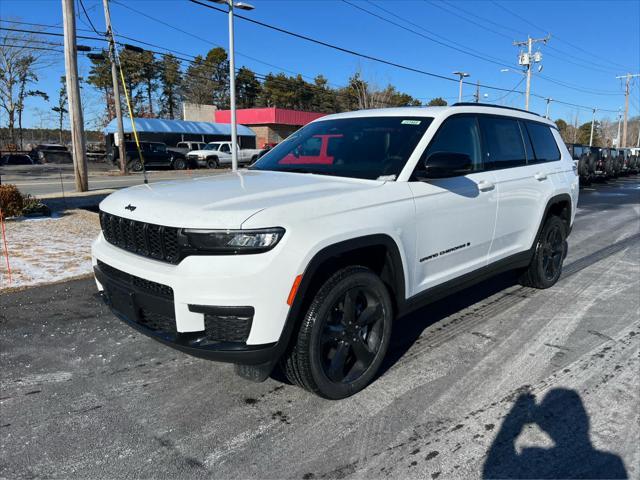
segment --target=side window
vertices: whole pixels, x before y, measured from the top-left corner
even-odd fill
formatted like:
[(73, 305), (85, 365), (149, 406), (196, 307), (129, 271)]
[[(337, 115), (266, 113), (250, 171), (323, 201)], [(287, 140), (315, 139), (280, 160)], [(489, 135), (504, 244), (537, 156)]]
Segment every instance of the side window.
[(547, 162), (560, 160), (561, 156), (554, 137), (549, 126), (531, 122), (527, 122), (527, 127), (533, 146), (535, 154), (536, 162)]
[(429, 144), (417, 167), (418, 169), (422, 169), (424, 162), (431, 154), (439, 152), (460, 153), (468, 155), (471, 158), (473, 171), (477, 171), (482, 170), (482, 152), (479, 129), (476, 117), (469, 115), (463, 116), (453, 116), (445, 121)]
[(230, 148), (228, 144), (222, 144), (219, 150), (222, 152), (226, 153), (230, 153)]
[(488, 168), (499, 169), (526, 165), (526, 156), (522, 133), (521, 133), (518, 120), (498, 117), (480, 116), (480, 123), (487, 145), (488, 157)]

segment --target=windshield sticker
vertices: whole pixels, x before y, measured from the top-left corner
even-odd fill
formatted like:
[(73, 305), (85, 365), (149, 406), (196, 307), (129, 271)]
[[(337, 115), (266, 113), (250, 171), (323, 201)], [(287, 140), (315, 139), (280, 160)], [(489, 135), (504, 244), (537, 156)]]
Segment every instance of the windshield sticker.
[(409, 125), (420, 125), (421, 123), (421, 121), (419, 120), (404, 120), (400, 123), (402, 124)]

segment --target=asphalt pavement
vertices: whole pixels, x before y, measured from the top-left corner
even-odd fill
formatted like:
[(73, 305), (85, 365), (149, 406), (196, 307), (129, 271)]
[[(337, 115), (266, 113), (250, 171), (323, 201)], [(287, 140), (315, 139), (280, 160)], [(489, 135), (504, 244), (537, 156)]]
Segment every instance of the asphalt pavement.
[(637, 177), (627, 177), (582, 190), (579, 209), (561, 279), (555, 287), (543, 291), (518, 286), (510, 274), (494, 278), (397, 321), (389, 354), (380, 377), (364, 391), (344, 401), (327, 401), (273, 378), (257, 385), (236, 377), (231, 366), (189, 357), (143, 336), (118, 321), (95, 296), (96, 286), (90, 278), (0, 295), (0, 478), (8, 478), (378, 478), (640, 478), (640, 187)]
[[(75, 182), (73, 166), (68, 164), (47, 164), (43, 165), (0, 167), (0, 179), (2, 183), (16, 185), (23, 194), (28, 194), (38, 197), (56, 197), (64, 195), (72, 195), (75, 191)], [(142, 173), (136, 173), (132, 172), (125, 176), (121, 176), (116, 168), (106, 163), (90, 163), (88, 181), (90, 191), (114, 190), (144, 183)], [(149, 183), (184, 178), (188, 176), (203, 176), (219, 174), (228, 171), (228, 169), (211, 170), (205, 169), (175, 171), (175, 170), (151, 168), (147, 171)]]

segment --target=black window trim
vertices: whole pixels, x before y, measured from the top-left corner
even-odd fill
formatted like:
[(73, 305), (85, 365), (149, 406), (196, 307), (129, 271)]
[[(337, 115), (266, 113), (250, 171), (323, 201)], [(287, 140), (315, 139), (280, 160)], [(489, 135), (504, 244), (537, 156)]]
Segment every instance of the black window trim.
[(548, 160), (544, 159), (538, 160), (535, 149), (535, 145), (531, 136), (527, 123), (537, 124), (540, 125), (545, 126), (551, 129), (550, 126), (541, 122), (535, 122), (528, 120), (523, 120), (526, 129), (531, 143), (534, 154), (534, 161), (527, 163), (530, 164), (537, 164), (557, 162), (562, 160), (562, 153), (552, 132), (551, 134), (555, 148), (558, 154), (558, 159)]
[[(561, 157), (557, 160), (544, 160), (538, 161), (535, 159), (535, 149), (526, 124), (531, 123), (558, 130), (557, 126), (549, 124), (545, 122), (527, 118), (516, 116), (479, 112), (461, 112), (447, 116), (441, 123), (420, 155), (419, 159), (413, 170), (408, 181), (425, 181), (418, 178), (417, 173), (421, 168), (424, 162), (426, 154), (430, 146), (448, 120), (455, 117), (468, 116), (475, 116), (480, 137), (482, 157), (481, 162), (481, 168), (470, 173), (471, 174), (515, 168), (543, 163), (549, 163), (562, 160), (562, 155), (553, 136), (554, 141)], [(529, 139), (530, 144), (534, 154), (534, 158), (530, 161), (527, 157), (527, 151), (523, 136), (522, 138), (522, 144), (525, 155), (525, 163), (516, 165), (512, 165), (499, 167), (488, 165), (485, 160), (488, 156), (488, 146), (484, 131), (480, 124), (480, 116), (487, 117), (492, 117), (512, 120), (517, 122), (519, 128), (522, 136), (526, 133)], [(526, 132), (522, 132), (522, 123), (524, 125)]]

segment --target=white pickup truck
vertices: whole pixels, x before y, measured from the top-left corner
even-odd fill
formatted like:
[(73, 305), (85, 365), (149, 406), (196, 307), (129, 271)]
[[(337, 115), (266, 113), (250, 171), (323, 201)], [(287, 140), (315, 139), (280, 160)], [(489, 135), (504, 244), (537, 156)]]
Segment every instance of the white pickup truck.
[[(197, 162), (198, 166), (205, 166), (208, 168), (216, 168), (223, 166), (231, 165), (232, 161), (231, 149), (232, 147), (231, 142), (221, 141), (208, 143), (203, 149), (189, 152), (186, 158), (193, 162)], [(261, 150), (259, 149), (242, 149), (238, 148), (238, 152), (237, 157), (239, 165), (247, 165), (252, 163), (257, 160)]]

